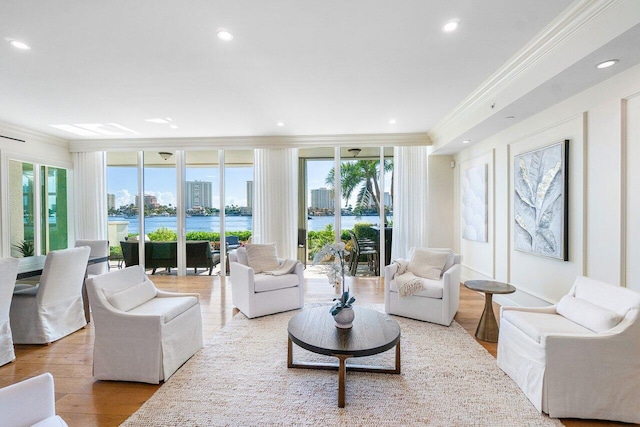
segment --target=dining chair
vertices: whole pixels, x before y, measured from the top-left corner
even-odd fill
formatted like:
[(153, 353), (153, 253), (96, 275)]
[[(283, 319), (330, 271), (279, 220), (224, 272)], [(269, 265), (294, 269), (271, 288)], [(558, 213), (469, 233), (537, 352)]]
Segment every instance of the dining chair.
[(13, 335), (13, 341), (17, 344), (44, 344), (53, 342), (82, 328), (87, 324), (83, 304), (82, 290), (90, 252), (90, 247), (82, 247), (53, 251), (47, 254), (40, 282), (35, 286), (14, 291), (10, 311), (10, 319)]
[(56, 415), (55, 406), (55, 393), (53, 376), (46, 372), (0, 389), (0, 422), (2, 426), (67, 427), (66, 423), (60, 416)]
[[(109, 257), (109, 244), (108, 240), (76, 240), (75, 247), (86, 246), (90, 247), (90, 257)], [(93, 277), (108, 272), (109, 268), (108, 259), (103, 262), (90, 265), (87, 268), (87, 277)]]
[(16, 281), (19, 260), (16, 258), (2, 258), (0, 261), (0, 366), (15, 360), (15, 356), (9, 315), (14, 286)]

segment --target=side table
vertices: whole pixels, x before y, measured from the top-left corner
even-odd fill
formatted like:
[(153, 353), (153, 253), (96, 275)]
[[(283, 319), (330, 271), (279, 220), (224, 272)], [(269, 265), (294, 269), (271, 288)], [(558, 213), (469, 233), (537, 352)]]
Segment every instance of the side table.
[(475, 336), (480, 340), (497, 343), (499, 330), (492, 305), (492, 298), (493, 294), (509, 294), (515, 292), (516, 288), (510, 284), (489, 280), (472, 280), (464, 282), (464, 286), (472, 290), (485, 293), (485, 306), (476, 331)]

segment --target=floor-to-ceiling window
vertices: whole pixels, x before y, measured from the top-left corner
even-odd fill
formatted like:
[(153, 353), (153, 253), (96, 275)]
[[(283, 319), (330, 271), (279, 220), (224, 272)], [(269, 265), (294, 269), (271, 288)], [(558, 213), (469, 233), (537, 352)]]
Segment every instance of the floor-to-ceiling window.
[(68, 226), (67, 203), (67, 173), (66, 169), (58, 168), (47, 166), (40, 166), (41, 222), (41, 232), (42, 252), (47, 253), (54, 250), (64, 249), (68, 247)]
[[(251, 237), (253, 228), (253, 196), (254, 156), (253, 150), (226, 150), (224, 155), (225, 159), (225, 201), (225, 236), (229, 237), (229, 241), (232, 243), (236, 242), (235, 236), (240, 243), (245, 242)], [(231, 245), (234, 247), (237, 243)]]
[(11, 255), (14, 257), (23, 257), (35, 255), (35, 222), (36, 218), (35, 203), (34, 164), (11, 160), (9, 162), (9, 170), (10, 226), (10, 233)]

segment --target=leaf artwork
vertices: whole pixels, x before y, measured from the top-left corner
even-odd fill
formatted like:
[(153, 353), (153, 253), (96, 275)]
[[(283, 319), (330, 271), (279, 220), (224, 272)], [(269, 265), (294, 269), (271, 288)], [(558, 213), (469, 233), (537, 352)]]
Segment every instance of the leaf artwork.
[(545, 148), (515, 156), (514, 195), (515, 249), (558, 258), (562, 258), (564, 198), (563, 189), (564, 172), (563, 167), (563, 144), (556, 144)]

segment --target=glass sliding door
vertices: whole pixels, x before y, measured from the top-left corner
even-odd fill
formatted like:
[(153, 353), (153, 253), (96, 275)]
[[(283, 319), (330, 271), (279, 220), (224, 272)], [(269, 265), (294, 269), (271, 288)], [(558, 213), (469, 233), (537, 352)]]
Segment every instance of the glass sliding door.
[[(211, 266), (211, 271), (219, 271), (221, 256), (220, 249), (220, 179), (219, 156), (218, 149), (210, 151), (192, 151), (186, 152), (185, 184), (184, 191), (185, 202), (184, 206), (186, 230), (186, 255), (187, 275), (196, 274), (209, 274)], [(201, 242), (206, 242), (209, 246), (208, 250)]]
[(35, 198), (34, 165), (30, 163), (26, 163), (13, 160), (9, 160), (9, 189), (10, 240), (11, 250), (10, 252), (12, 257), (25, 257), (35, 255), (35, 219), (37, 218), (35, 210)]
[(68, 247), (67, 192), (67, 170), (48, 166), (40, 166), (41, 222), (41, 231), (42, 253), (45, 254), (54, 250), (64, 249)]
[[(139, 227), (138, 152), (107, 152), (107, 196), (108, 218), (108, 237), (110, 248), (110, 258), (112, 262), (119, 263), (123, 262), (127, 266), (139, 264), (139, 255), (136, 243), (139, 233)], [(121, 242), (125, 242), (124, 246)]]
[(250, 239), (253, 228), (253, 187), (254, 165), (254, 150), (225, 150), (224, 156), (225, 160), (225, 201), (225, 241), (231, 250)]

